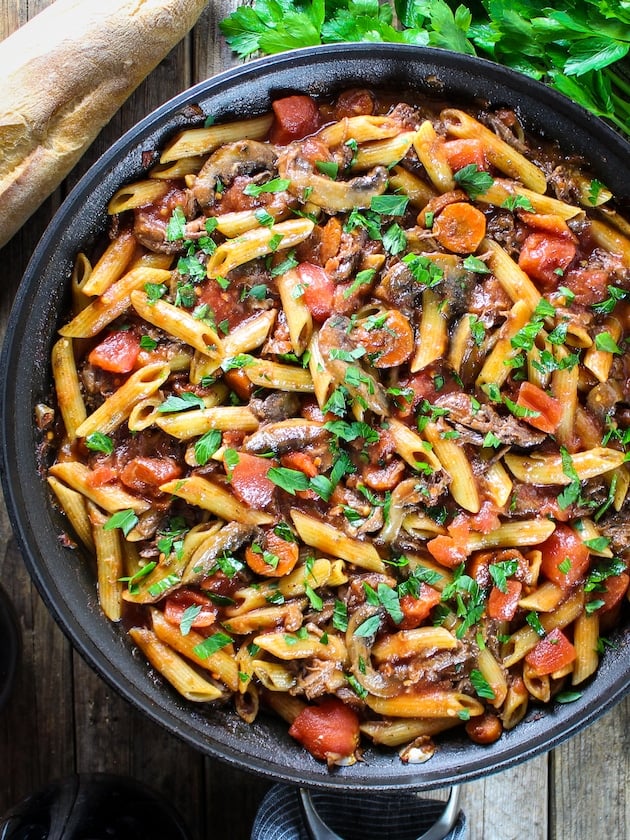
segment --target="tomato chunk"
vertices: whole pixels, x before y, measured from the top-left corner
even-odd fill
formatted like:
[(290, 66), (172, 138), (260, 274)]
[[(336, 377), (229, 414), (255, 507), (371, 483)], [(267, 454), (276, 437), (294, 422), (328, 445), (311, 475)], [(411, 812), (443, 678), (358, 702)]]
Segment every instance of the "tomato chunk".
[(300, 471), (310, 478), (315, 477), (318, 473), (318, 468), (313, 458), (308, 453), (300, 451), (293, 451), (281, 456), (280, 460), (283, 467)]
[(244, 503), (255, 509), (265, 508), (272, 502), (275, 486), (267, 476), (271, 464), (268, 459), (242, 452), (238, 452), (238, 462), (230, 469), (226, 464), (226, 470), (230, 476), (232, 489), (235, 495)]
[(481, 170), (486, 170), (488, 165), (486, 159), (483, 144), (480, 140), (467, 138), (447, 141), (444, 145), (444, 149), (449, 165), (453, 171), (457, 171), (471, 164), (476, 165)]
[(289, 730), (289, 734), (305, 747), (314, 757), (332, 763), (340, 760), (354, 757), (359, 743), (359, 719), (356, 713), (336, 697), (329, 696), (322, 699), (318, 705), (305, 707), (294, 721)]
[(574, 661), (576, 657), (576, 652), (573, 645), (559, 628), (555, 628), (525, 656), (525, 661), (533, 668), (537, 675), (541, 676), (551, 674)]
[(140, 456), (129, 461), (122, 470), (120, 477), (123, 484), (127, 487), (141, 493), (147, 490), (157, 488), (162, 484), (178, 478), (182, 475), (182, 468), (174, 459), (166, 458)]
[(609, 577), (602, 583), (603, 590), (596, 590), (593, 594), (593, 600), (604, 601), (597, 611), (599, 615), (604, 614), (614, 609), (618, 604), (626, 593), (630, 582), (630, 575), (623, 571), (621, 574)]
[(443, 535), (439, 535), (427, 543), (427, 549), (436, 561), (447, 568), (455, 568), (462, 563), (466, 561), (467, 555), (465, 547), (451, 536)]
[(304, 137), (309, 134), (313, 133), (320, 127), (320, 114), (316, 101), (309, 96), (305, 95), (294, 95), (276, 100), (272, 104), (275, 120), (270, 132), (270, 139), (272, 143), (285, 144)]
[(519, 256), (518, 265), (524, 271), (534, 280), (540, 282), (545, 289), (555, 289), (562, 279), (562, 275), (576, 256), (576, 248), (573, 242), (566, 237), (552, 235), (542, 232), (533, 232), (526, 237)]
[(297, 266), (297, 270), (303, 290), (303, 301), (310, 311), (313, 319), (319, 323), (323, 323), (333, 312), (333, 302), (335, 290), (335, 284), (322, 267), (307, 262), (303, 262)]
[(488, 599), (487, 614), (491, 619), (511, 621), (516, 612), (522, 589), (522, 583), (514, 579), (509, 579), (506, 583), (506, 591), (504, 592), (496, 586), (493, 586)]
[(541, 571), (547, 579), (564, 589), (570, 589), (583, 579), (588, 569), (590, 554), (588, 549), (577, 534), (568, 525), (558, 524), (555, 530), (547, 540), (539, 546), (542, 553)]
[(562, 406), (560, 401), (549, 395), (542, 389), (527, 381), (523, 381), (520, 386), (516, 405), (538, 413), (536, 415), (526, 416), (523, 419), (535, 428), (550, 434), (556, 431), (562, 416)]
[(88, 357), (89, 363), (109, 372), (120, 373), (128, 373), (134, 368), (140, 351), (140, 343), (138, 337), (132, 332), (128, 330), (121, 330), (111, 333), (101, 342), (93, 348)]
[(216, 617), (217, 609), (209, 598), (194, 590), (187, 588), (182, 588), (175, 592), (166, 599), (164, 609), (164, 617), (171, 623), (179, 626), (187, 609), (194, 607), (200, 608), (190, 625), (191, 628), (206, 627), (214, 623)]
[(397, 629), (406, 630), (414, 629), (422, 625), (429, 615), (434, 606), (441, 602), (441, 593), (423, 581), (420, 585), (417, 596), (409, 594), (402, 596), (399, 601), (403, 617), (402, 621), (397, 624)]

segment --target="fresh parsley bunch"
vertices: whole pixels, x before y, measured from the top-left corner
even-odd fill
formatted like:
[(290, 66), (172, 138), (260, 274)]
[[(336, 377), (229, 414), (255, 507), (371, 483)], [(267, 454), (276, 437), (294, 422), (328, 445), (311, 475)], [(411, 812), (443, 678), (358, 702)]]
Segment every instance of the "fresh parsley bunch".
[(435, 47), (488, 58), (549, 84), (591, 112), (611, 122), (618, 130), (630, 136), (630, 65), (627, 60), (630, 43), (630, 0), (512, 0), (474, 0), (467, 6), (453, 0), (279, 0), (253, 0), (252, 5), (242, 5), (220, 23), (221, 29), (233, 51), (243, 59), (258, 53), (271, 54), (294, 48), (337, 42), (398, 42)]

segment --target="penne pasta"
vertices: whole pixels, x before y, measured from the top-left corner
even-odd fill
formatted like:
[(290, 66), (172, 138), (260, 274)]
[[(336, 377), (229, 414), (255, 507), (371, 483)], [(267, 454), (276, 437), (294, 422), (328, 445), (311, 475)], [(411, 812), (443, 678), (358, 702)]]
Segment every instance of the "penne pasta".
[(92, 303), (83, 309), (65, 326), (60, 329), (60, 334), (65, 337), (84, 338), (94, 336), (110, 324), (124, 312), (130, 305), (131, 293), (135, 290), (142, 288), (147, 284), (163, 284), (170, 281), (170, 272), (162, 269), (158, 269), (142, 266), (133, 268), (110, 286)]
[(76, 430), (76, 436), (86, 438), (91, 434), (98, 432), (106, 434), (118, 428), (129, 416), (133, 407), (154, 394), (166, 380), (171, 371), (168, 365), (157, 362), (146, 366), (133, 373), (120, 388), (116, 391), (79, 425)]
[(53, 347), (51, 357), (53, 377), (59, 406), (67, 436), (70, 441), (74, 440), (77, 435), (77, 430), (86, 419), (86, 409), (81, 390), (76, 366), (72, 339), (60, 338)]
[(188, 700), (199, 703), (215, 701), (222, 696), (222, 691), (214, 684), (200, 675), (180, 656), (169, 646), (160, 641), (152, 631), (142, 627), (133, 627), (128, 632), (135, 643), (142, 651), (153, 667), (169, 681), (180, 694)]
[(312, 232), (314, 225), (309, 219), (297, 219), (278, 223), (270, 227), (259, 227), (245, 232), (238, 237), (227, 241), (218, 246), (208, 261), (207, 266), (207, 273), (209, 278), (215, 278), (227, 275), (230, 271), (250, 261), (278, 251), (293, 248), (308, 237)]
[(249, 138), (258, 139), (266, 135), (271, 125), (273, 117), (270, 113), (247, 120), (242, 120), (224, 124), (213, 125), (206, 128), (199, 128), (187, 129), (179, 133), (165, 148), (160, 157), (160, 164), (168, 163), (187, 157), (205, 155), (224, 144)]
[(330, 525), (294, 509), (291, 513), (292, 520), (299, 535), (305, 544), (317, 549), (332, 557), (338, 557), (370, 571), (383, 572), (385, 567), (373, 544), (348, 537)]
[(199, 476), (191, 476), (184, 479), (177, 479), (161, 485), (160, 490), (164, 493), (169, 493), (217, 516), (228, 521), (240, 522), (244, 524), (264, 524), (273, 521), (273, 517), (266, 513), (248, 507), (241, 502), (227, 490), (217, 484)]

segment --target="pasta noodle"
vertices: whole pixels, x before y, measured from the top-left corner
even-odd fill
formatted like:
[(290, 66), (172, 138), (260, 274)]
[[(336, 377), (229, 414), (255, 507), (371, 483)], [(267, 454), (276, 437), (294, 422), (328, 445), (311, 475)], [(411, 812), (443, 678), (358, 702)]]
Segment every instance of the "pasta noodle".
[[(555, 147), (526, 135), (513, 113), (485, 115), (426, 99), (402, 102), (391, 93), (353, 90), (325, 103), (297, 93), (290, 104), (311, 120), (304, 134), (282, 121), (283, 104), (260, 116), (181, 131), (162, 151), (160, 163), (110, 197), (110, 236), (74, 261), (70, 311), (50, 356), (58, 417), (45, 429), (43, 452), (53, 451), (45, 478), (71, 532), (66, 542), (93, 557), (99, 604), (173, 690), (194, 703), (232, 703), (238, 717), (251, 724), (264, 709), (276, 713), (315, 758), (350, 766), (360, 755), (362, 737), (413, 762), (430, 758), (442, 733), (460, 725), (474, 742), (493, 741), (562, 691), (597, 677), (602, 633), (611, 631), (628, 592), (628, 378), (630, 226), (617, 212), (609, 189), (589, 203), (598, 182)], [(334, 720), (335, 743), (325, 748), (321, 718)]]

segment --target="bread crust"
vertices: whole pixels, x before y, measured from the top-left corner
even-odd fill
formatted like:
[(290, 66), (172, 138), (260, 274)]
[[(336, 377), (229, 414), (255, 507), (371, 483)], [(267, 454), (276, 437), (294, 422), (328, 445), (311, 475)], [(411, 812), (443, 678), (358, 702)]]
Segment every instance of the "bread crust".
[(4, 245), (63, 180), (116, 111), (133, 91), (192, 27), (208, 0), (57, 0), (53, 4), (0, 43), (0, 60), (4, 79), (0, 93), (0, 248)]

